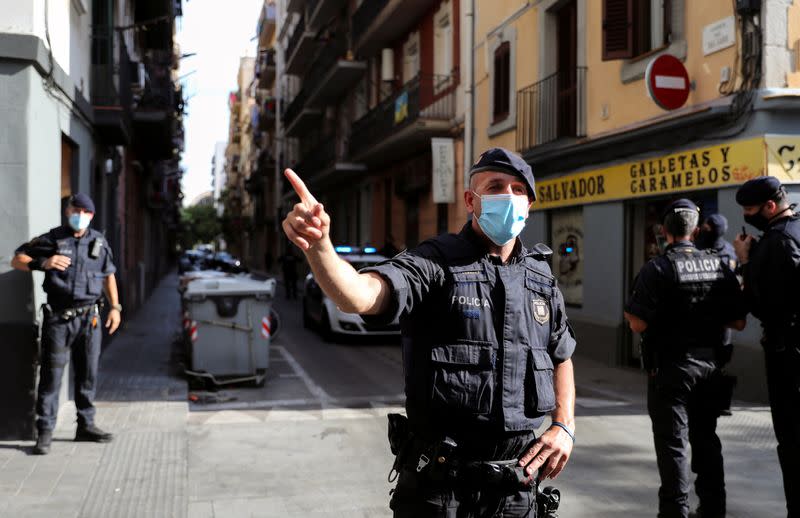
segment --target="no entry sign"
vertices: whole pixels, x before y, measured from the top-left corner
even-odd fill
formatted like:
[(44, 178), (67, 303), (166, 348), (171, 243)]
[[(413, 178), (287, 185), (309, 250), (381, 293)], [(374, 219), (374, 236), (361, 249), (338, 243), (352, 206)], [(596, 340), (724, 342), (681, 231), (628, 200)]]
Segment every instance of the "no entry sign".
[(684, 66), (676, 57), (669, 54), (664, 54), (652, 60), (646, 69), (645, 80), (650, 97), (655, 101), (657, 105), (666, 110), (672, 110), (682, 107), (689, 95), (690, 85), (688, 74)]

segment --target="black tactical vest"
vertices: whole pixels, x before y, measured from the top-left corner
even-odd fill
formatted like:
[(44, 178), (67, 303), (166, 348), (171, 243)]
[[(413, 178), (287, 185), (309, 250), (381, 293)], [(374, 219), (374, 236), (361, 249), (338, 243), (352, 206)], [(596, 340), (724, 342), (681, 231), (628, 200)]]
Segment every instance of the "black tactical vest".
[(549, 248), (539, 245), (512, 264), (501, 264), (488, 256), (475, 253), (475, 249), (463, 236), (445, 235), (428, 242), (428, 248), (444, 270), (444, 284), (426, 298), (424, 305), (406, 316), (404, 324), (404, 359), (406, 375), (407, 409), (412, 426), (430, 431), (459, 429), (473, 431), (483, 429), (494, 432), (533, 430), (541, 424), (543, 415), (555, 408), (553, 377), (554, 364), (548, 350), (555, 319), (561, 312), (556, 284), (547, 262)]
[(663, 327), (670, 328), (668, 332), (658, 334), (668, 336), (671, 344), (665, 346), (673, 352), (678, 353), (684, 352), (682, 347), (715, 347), (722, 338), (722, 328), (719, 321), (719, 308), (713, 292), (714, 285), (724, 279), (723, 263), (720, 257), (710, 249), (702, 251), (690, 246), (678, 246), (668, 250), (665, 255), (671, 264), (674, 275), (674, 285), (666, 302), (667, 306), (668, 321), (662, 322)]

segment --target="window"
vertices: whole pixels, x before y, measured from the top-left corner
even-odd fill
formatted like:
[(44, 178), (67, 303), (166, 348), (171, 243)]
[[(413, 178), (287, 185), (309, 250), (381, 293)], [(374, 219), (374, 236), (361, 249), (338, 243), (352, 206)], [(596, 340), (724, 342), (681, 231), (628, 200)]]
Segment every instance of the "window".
[(415, 77), (419, 72), (420, 65), (419, 46), (419, 32), (415, 32), (410, 35), (403, 48), (403, 69), (402, 82), (405, 83)]
[(603, 0), (603, 42), (602, 60), (631, 59), (661, 48), (669, 44), (671, 33), (671, 0)]
[(453, 28), (451, 23), (450, 2), (443, 2), (434, 19), (434, 61), (433, 66), (435, 76), (436, 92), (450, 85), (448, 79), (453, 69)]
[(495, 51), (494, 56), (493, 101), (493, 123), (496, 123), (507, 118), (510, 112), (510, 44), (506, 41), (501, 44)]

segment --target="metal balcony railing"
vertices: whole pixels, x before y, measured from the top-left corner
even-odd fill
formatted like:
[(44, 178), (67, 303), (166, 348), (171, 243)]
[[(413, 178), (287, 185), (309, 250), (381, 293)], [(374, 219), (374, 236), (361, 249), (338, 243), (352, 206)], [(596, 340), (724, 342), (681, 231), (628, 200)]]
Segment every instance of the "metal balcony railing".
[(582, 137), (586, 135), (586, 67), (579, 67), (550, 75), (542, 80), (518, 91), (516, 104), (517, 118), (517, 150), (522, 153), (543, 144), (567, 137)]
[(294, 120), (302, 111), (309, 94), (309, 87), (307, 86), (313, 83), (306, 82), (306, 84), (288, 106), (283, 115), (284, 126), (290, 126)]
[(106, 108), (119, 108), (127, 112), (131, 109), (132, 100), (131, 83), (131, 64), (123, 38), (115, 38), (113, 31), (96, 28), (97, 33), (92, 37), (91, 100), (94, 106)]
[(390, 1), (388, 0), (364, 0), (352, 17), (352, 33), (354, 42), (358, 42), (361, 37)]
[(176, 102), (175, 87), (172, 78), (172, 63), (173, 56), (172, 51), (149, 51), (149, 55), (144, 60), (148, 78), (138, 108), (143, 111), (174, 111)]
[(336, 159), (336, 139), (335, 134), (322, 138), (318, 144), (311, 146), (301, 161), (297, 164), (297, 170), (302, 174), (304, 178), (312, 178), (318, 174), (327, 166), (332, 164)]
[(337, 61), (345, 56), (347, 52), (347, 44), (346, 35), (341, 31), (336, 35), (332, 41), (326, 43), (323, 49), (312, 64), (304, 79), (304, 84), (311, 85), (312, 89), (318, 86), (327, 72), (337, 63)]
[(306, 24), (305, 20), (305, 16), (301, 16), (288, 42), (286, 53), (287, 58), (291, 57), (299, 42), (302, 36), (305, 31)]
[(413, 78), (361, 118), (353, 123), (350, 142), (351, 154), (355, 155), (358, 151), (363, 150), (390, 136), (401, 129), (420, 119), (450, 121), (455, 115), (455, 97), (456, 75), (433, 75), (423, 74)]

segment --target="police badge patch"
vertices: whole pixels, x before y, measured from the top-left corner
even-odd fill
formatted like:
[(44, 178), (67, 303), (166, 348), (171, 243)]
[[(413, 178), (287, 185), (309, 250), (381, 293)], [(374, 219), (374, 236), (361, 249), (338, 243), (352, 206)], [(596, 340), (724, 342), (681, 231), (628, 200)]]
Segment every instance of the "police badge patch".
[(541, 299), (535, 299), (532, 301), (533, 315), (535, 320), (541, 324), (544, 324), (548, 322), (550, 316), (549, 307), (546, 301)]

